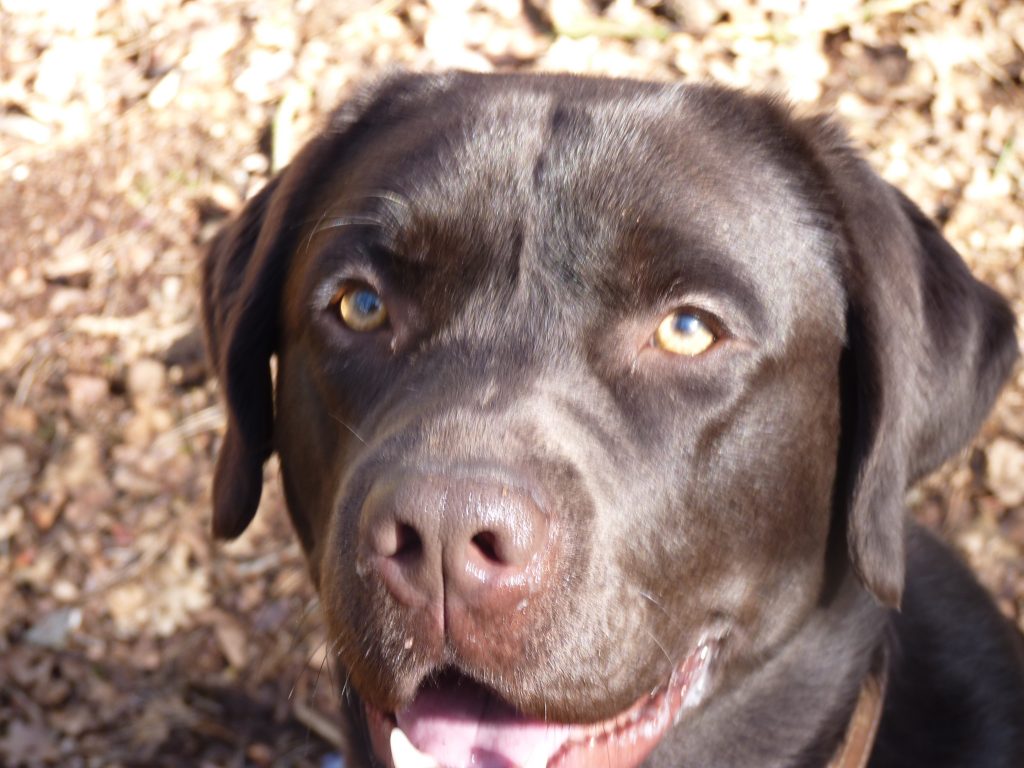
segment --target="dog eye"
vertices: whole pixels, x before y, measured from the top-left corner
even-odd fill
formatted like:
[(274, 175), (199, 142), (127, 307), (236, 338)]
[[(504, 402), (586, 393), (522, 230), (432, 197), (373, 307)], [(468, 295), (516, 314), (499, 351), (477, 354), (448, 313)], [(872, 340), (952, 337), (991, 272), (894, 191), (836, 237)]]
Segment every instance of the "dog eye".
[(717, 341), (717, 336), (703, 319), (693, 312), (686, 310), (678, 310), (665, 317), (659, 325), (655, 333), (654, 342), (657, 347), (673, 354), (691, 357), (703, 353)]
[(335, 296), (332, 303), (337, 303), (339, 316), (346, 326), (357, 332), (368, 332), (378, 329), (387, 321), (388, 315), (386, 306), (380, 295), (369, 286), (358, 284), (350, 284), (341, 289)]

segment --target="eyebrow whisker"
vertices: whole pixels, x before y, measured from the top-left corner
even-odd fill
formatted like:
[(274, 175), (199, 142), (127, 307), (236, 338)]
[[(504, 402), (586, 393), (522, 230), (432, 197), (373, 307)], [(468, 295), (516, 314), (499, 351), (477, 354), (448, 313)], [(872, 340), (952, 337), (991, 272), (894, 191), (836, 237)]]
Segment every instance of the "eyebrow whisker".
[(382, 206), (383, 210), (363, 213), (339, 215), (328, 218), (328, 211), (324, 211), (313, 230), (313, 234), (322, 231), (347, 226), (372, 225), (386, 229), (400, 225), (400, 218), (407, 217), (411, 211), (410, 203), (402, 196), (397, 193), (387, 190), (380, 190), (339, 201), (343, 207), (353, 206), (360, 201), (373, 200), (383, 201), (391, 205)]
[(384, 223), (379, 217), (364, 215), (352, 215), (350, 216), (340, 216), (327, 219), (321, 219), (313, 230), (312, 234), (314, 235), (322, 231), (348, 226), (362, 226), (369, 225), (383, 227)]
[(397, 193), (387, 190), (381, 190), (364, 195), (363, 198), (368, 199), (376, 199), (388, 202), (393, 203), (399, 208), (407, 212), (411, 210), (409, 202), (402, 196)]
[(308, 251), (314, 235), (319, 229), (321, 225), (324, 221), (328, 213), (328, 209), (324, 209), (318, 218), (315, 226), (310, 231), (303, 246), (303, 251)]

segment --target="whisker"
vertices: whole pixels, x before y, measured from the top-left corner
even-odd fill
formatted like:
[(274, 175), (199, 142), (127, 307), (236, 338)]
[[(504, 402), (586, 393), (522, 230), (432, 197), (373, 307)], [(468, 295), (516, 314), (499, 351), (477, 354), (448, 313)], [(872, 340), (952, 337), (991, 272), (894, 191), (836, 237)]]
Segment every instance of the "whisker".
[(637, 590), (640, 597), (646, 600), (661, 612), (669, 622), (673, 628), (678, 629), (682, 628), (677, 618), (665, 608), (661, 601), (654, 596), (647, 592), (642, 590)]
[[(332, 654), (325, 654), (325, 661), (327, 668), (330, 681), (335, 682), (337, 679), (336, 668), (332, 661)], [(332, 687), (337, 695), (337, 690)]]
[(289, 650), (290, 653), (294, 653), (302, 642), (309, 638), (311, 634), (317, 630), (319, 623), (311, 620), (319, 604), (318, 599), (314, 599), (307, 602), (301, 613), (298, 615), (297, 625), (293, 634), (293, 640)]
[(643, 598), (647, 600), (660, 610), (668, 616), (667, 612), (659, 600), (654, 596), (647, 592), (643, 590), (638, 590), (638, 594)]
[[(287, 643), (287, 650), (285, 654), (288, 658), (293, 657), (300, 646), (304, 643), (316, 632), (320, 625), (317, 621), (311, 619), (314, 611), (319, 604), (318, 599), (307, 600), (303, 609), (294, 617), (290, 615), (284, 617), (277, 625), (278, 630), (287, 623), (290, 637)], [(273, 654), (266, 654), (254, 662), (257, 677), (262, 676), (263, 670), (279, 662), (279, 658)], [(307, 657), (306, 664), (296, 673), (288, 695), (289, 700), (293, 697), (297, 686), (302, 677), (315, 650)]]
[(383, 228), (386, 223), (376, 216), (363, 214), (352, 215), (340, 216), (318, 222), (311, 235), (319, 234), (320, 232), (347, 226), (375, 226)]
[[(326, 643), (321, 642), (307, 656), (304, 665), (293, 682), (287, 698), (290, 700), (294, 697), (299, 682), (308, 669), (309, 663), (316, 654), (319, 649), (325, 647)], [(314, 691), (319, 675), (319, 670), (316, 679), (314, 682)], [(291, 649), (294, 651), (297, 644)], [(326, 649), (325, 654), (326, 657)]]
[(643, 630), (659, 649), (668, 661), (671, 667), (675, 667), (675, 663), (665, 648), (655, 635), (650, 631), (643, 627)]
[(319, 683), (325, 666), (329, 665), (329, 659), (330, 655), (326, 643), (318, 646), (318, 650), (321, 646), (324, 650), (323, 656), (315, 677), (313, 685), (312, 694), (314, 697), (318, 689)]
[[(408, 219), (411, 213), (411, 205), (400, 194), (386, 190), (382, 190), (351, 198), (346, 198), (337, 203), (333, 210), (357, 205), (362, 200), (382, 200), (390, 205), (380, 206), (381, 210), (356, 213), (331, 215), (331, 209), (324, 210), (310, 230), (304, 247), (308, 249), (313, 237), (322, 232), (349, 226), (372, 226), (388, 232), (398, 231), (402, 224), (402, 219)], [(313, 219), (308, 219), (299, 226), (305, 226), (312, 223)]]
[(303, 246), (302, 251), (307, 252), (314, 236), (319, 229), (320, 224), (324, 221), (328, 213), (328, 209), (324, 209), (318, 218), (315, 226), (310, 231)]
[(366, 445), (366, 440), (361, 437), (356, 430), (335, 413), (329, 412), (330, 416), (337, 421), (356, 437), (362, 444)]
[(376, 199), (388, 202), (393, 203), (399, 208), (408, 213), (411, 209), (409, 202), (402, 196), (390, 190), (380, 190), (361, 196), (366, 199)]

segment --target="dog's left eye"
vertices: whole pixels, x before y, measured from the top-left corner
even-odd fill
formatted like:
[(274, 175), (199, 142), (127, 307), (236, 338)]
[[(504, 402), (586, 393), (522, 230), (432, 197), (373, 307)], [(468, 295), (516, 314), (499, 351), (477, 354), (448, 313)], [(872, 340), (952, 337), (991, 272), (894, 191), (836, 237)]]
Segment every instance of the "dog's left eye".
[(374, 290), (368, 286), (360, 284), (351, 284), (342, 288), (335, 296), (331, 304), (337, 304), (337, 310), (343, 323), (351, 329), (358, 332), (369, 332), (382, 327), (387, 320), (388, 314), (386, 306), (380, 295)]
[(702, 318), (692, 311), (686, 310), (678, 310), (665, 317), (658, 326), (653, 339), (656, 346), (673, 354), (691, 357), (701, 354), (711, 347), (717, 340), (716, 334)]

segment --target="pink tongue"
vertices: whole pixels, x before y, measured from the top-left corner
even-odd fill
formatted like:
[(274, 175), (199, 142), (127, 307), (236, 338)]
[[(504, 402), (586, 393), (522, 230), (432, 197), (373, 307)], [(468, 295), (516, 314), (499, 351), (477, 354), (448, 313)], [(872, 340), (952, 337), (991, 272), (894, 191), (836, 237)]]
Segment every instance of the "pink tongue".
[(527, 718), (480, 687), (461, 681), (457, 686), (421, 691), (410, 706), (396, 713), (397, 723), (417, 749), (432, 756), (445, 768), (519, 768), (544, 758), (543, 765), (570, 736), (570, 727)]

